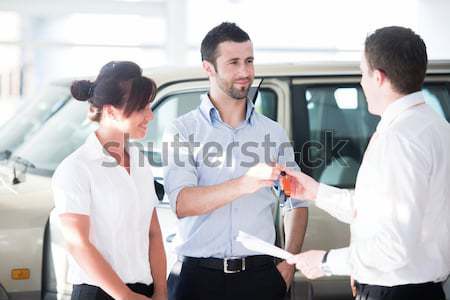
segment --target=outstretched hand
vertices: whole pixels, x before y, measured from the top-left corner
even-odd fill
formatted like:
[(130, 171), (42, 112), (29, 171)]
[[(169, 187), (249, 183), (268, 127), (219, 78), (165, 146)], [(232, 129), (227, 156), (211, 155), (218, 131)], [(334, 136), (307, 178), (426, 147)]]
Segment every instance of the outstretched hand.
[(315, 200), (319, 188), (319, 184), (316, 180), (302, 172), (292, 170), (282, 167), (281, 168), (282, 171), (286, 172), (287, 175), (291, 176), (291, 197), (298, 198), (304, 200)]
[(279, 168), (270, 166), (266, 164), (261, 163), (254, 166), (250, 168), (246, 174), (239, 179), (240, 187), (243, 188), (245, 193), (253, 193), (260, 189), (260, 188), (273, 186), (274, 182), (278, 177), (280, 173)]

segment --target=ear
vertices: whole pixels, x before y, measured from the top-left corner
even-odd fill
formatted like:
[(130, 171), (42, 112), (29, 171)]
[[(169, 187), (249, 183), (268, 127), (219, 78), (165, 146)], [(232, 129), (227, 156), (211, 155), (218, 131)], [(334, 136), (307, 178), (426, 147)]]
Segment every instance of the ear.
[(103, 113), (109, 118), (115, 120), (117, 119), (116, 114), (115, 108), (111, 105), (107, 105), (109, 104), (103, 106)]
[(214, 65), (208, 61), (204, 60), (203, 59), (202, 66), (203, 68), (206, 73), (207, 73), (208, 77), (211, 77), (215, 75), (216, 73), (216, 71)]
[(388, 79), (386, 75), (382, 70), (376, 69), (375, 71), (374, 69), (374, 74), (376, 81), (378, 84), (378, 86), (382, 86), (386, 81)]

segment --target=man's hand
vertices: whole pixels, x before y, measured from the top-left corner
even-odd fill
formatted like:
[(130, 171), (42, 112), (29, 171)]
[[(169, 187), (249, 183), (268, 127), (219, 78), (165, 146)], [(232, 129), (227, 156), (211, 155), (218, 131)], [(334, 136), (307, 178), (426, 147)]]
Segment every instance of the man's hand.
[(273, 186), (274, 182), (278, 177), (280, 173), (280, 168), (270, 166), (266, 164), (258, 164), (250, 168), (246, 174), (238, 179), (238, 187), (246, 194), (250, 194), (255, 192), (264, 187), (269, 187)]
[(295, 264), (298, 269), (309, 279), (314, 279), (325, 276), (321, 268), (322, 260), (326, 252), (321, 250), (309, 250), (311, 251), (304, 252), (296, 255), (288, 259), (287, 262), (290, 264)]
[(285, 261), (278, 263), (277, 266), (276, 266), (281, 275), (286, 283), (287, 288), (288, 290), (291, 285), (294, 277), (295, 268), (294, 266), (289, 264)]
[(293, 184), (293, 187), (291, 187), (291, 196), (295, 198), (306, 200), (315, 200), (319, 187), (319, 183), (311, 177), (301, 172), (288, 169), (282, 167), (282, 171), (285, 171), (287, 175), (291, 176), (292, 178), (291, 184)]

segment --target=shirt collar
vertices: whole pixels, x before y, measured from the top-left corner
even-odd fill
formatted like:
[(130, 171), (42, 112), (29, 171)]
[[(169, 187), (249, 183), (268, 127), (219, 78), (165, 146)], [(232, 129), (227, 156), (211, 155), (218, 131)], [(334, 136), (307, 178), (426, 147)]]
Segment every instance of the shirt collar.
[(85, 142), (84, 145), (85, 152), (91, 160), (105, 159), (108, 160), (115, 160), (106, 150), (100, 142), (95, 132), (92, 132), (88, 137)]
[(402, 97), (396, 100), (388, 106), (382, 115), (381, 119), (377, 127), (377, 131), (380, 132), (388, 128), (391, 123), (402, 113), (411, 107), (425, 103), (423, 94), (420, 90), (419, 92), (412, 93)]
[[(217, 109), (213, 104), (208, 94), (203, 94), (202, 96), (201, 94), (201, 99), (200, 110), (205, 117), (210, 123), (213, 126), (218, 123), (222, 123), (223, 122)], [(246, 116), (245, 121), (250, 124), (253, 125), (253, 117), (254, 109), (255, 109), (253, 104), (248, 98), (247, 101)]]

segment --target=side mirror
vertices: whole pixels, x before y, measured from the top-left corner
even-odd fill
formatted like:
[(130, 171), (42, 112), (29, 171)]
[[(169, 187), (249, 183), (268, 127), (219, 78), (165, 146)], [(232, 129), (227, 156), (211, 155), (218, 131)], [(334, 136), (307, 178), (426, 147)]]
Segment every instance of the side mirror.
[(154, 182), (155, 190), (156, 193), (159, 201), (162, 201), (164, 197), (165, 192), (164, 189), (164, 185), (159, 182), (158, 181), (158, 180), (162, 180), (162, 178), (155, 178)]

